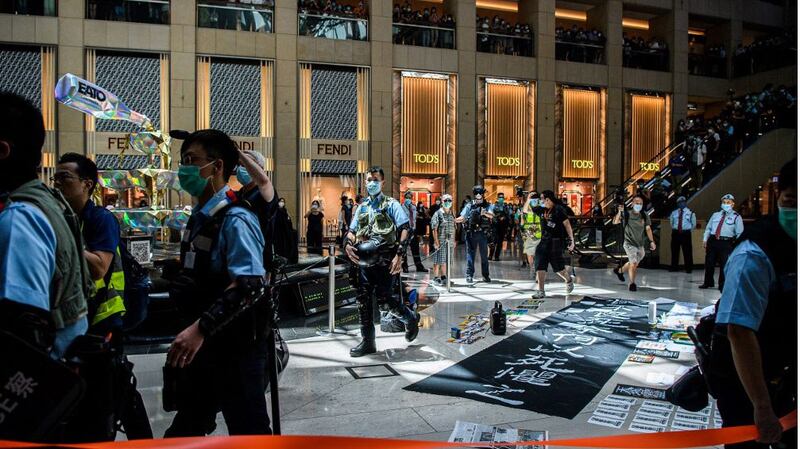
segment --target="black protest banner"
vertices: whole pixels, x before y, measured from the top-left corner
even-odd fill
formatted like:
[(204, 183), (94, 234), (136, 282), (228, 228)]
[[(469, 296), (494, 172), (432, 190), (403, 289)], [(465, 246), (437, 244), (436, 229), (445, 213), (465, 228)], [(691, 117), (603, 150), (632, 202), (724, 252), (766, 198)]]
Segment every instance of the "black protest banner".
[(563, 309), (484, 350), (405, 389), (425, 393), (462, 397), (484, 402), (529, 410), (549, 415), (572, 419), (592, 400), (635, 347), (638, 335), (646, 335), (650, 328), (647, 322), (647, 304), (628, 300), (588, 297)]

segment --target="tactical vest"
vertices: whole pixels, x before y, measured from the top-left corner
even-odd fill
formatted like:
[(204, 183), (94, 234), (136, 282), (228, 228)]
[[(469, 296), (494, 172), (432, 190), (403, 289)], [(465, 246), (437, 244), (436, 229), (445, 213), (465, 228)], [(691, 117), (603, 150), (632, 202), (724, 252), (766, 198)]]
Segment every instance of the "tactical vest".
[(468, 228), (467, 227), (468, 232), (483, 232), (488, 234), (491, 230), (491, 220), (482, 214), (483, 210), (488, 208), (488, 203), (484, 202), (479, 206), (469, 205)]
[(126, 312), (124, 302), (125, 278), (121, 256), (119, 248), (117, 248), (112, 260), (111, 266), (107, 273), (103, 278), (96, 280), (94, 284), (96, 292), (93, 299), (89, 305), (91, 321), (90, 325), (95, 325), (107, 318), (118, 313), (123, 314)]
[(523, 213), (521, 227), (524, 233), (535, 239), (541, 239), (542, 235), (541, 221), (541, 217), (535, 213), (531, 212), (532, 213)]
[[(796, 372), (797, 336), (797, 252), (786, 248), (796, 247), (796, 241), (787, 235), (778, 222), (775, 216), (762, 219), (748, 228), (736, 244), (749, 239), (763, 250), (771, 262), (776, 278), (770, 289), (766, 311), (756, 335), (761, 349), (765, 379), (768, 383), (773, 380), (787, 376), (793, 377)], [(716, 324), (711, 346), (714, 373), (720, 374), (727, 372), (735, 376), (735, 368), (727, 335), (727, 325)]]
[(388, 212), (388, 208), (393, 199), (384, 195), (377, 209), (371, 213), (370, 210), (369, 199), (364, 200), (358, 209), (357, 218), (358, 228), (356, 232), (356, 237), (358, 241), (364, 241), (371, 240), (375, 241), (378, 247), (382, 249), (395, 246), (398, 238), (396, 225)]
[(93, 288), (86, 261), (83, 256), (83, 240), (79, 228), (78, 219), (60, 192), (50, 188), (37, 179), (24, 184), (9, 194), (10, 202), (24, 202), (31, 203), (42, 211), (56, 234), (55, 269), (50, 285), (50, 310), (56, 329), (61, 329), (75, 322), (87, 314), (87, 298), (92, 297)]

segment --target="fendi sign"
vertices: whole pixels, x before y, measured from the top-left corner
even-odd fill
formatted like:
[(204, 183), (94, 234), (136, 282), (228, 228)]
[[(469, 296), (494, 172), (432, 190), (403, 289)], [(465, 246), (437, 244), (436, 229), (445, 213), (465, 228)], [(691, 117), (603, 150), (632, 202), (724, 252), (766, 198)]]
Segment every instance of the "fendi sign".
[(339, 140), (317, 139), (311, 139), (310, 154), (311, 159), (347, 160), (358, 160), (357, 151), (357, 141), (353, 140)]

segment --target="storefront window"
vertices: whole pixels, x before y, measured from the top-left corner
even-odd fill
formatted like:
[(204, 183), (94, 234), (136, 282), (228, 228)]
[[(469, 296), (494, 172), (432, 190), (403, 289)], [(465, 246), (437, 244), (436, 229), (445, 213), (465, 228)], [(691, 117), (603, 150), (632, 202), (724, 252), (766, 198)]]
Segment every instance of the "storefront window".
[(0, 3), (0, 13), (7, 14), (29, 15), (48, 16), (56, 16), (56, 0), (5, 0)]
[(87, 19), (131, 22), (157, 24), (169, 24), (170, 10), (170, 4), (168, 0), (87, 0), (87, 11), (86, 15)]
[(198, 4), (198, 27), (269, 33), (273, 32), (274, 0), (235, 1), (200, 0)]

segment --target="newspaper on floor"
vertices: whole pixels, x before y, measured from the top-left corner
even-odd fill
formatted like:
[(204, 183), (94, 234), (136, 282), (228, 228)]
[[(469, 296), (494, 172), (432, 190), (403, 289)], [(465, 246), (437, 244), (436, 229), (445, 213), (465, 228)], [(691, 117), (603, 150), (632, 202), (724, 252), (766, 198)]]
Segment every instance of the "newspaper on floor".
[[(485, 425), (467, 422), (457, 421), (448, 441), (453, 442), (484, 443), (495, 443), (529, 441), (544, 441), (547, 437), (547, 432)], [(514, 446), (513, 449), (545, 449), (545, 445), (525, 445), (523, 446)], [(498, 446), (494, 448), (503, 448), (512, 449), (512, 446)], [(475, 447), (482, 447), (479, 443)]]

